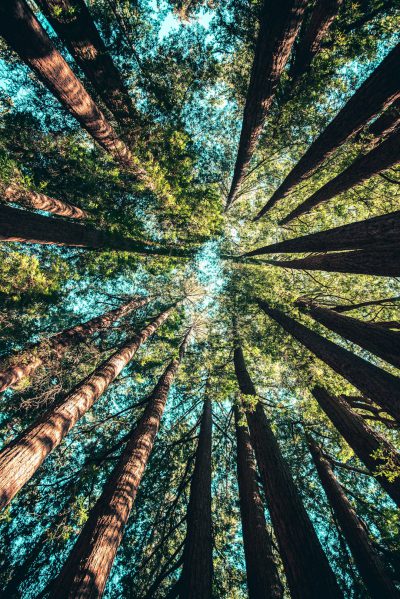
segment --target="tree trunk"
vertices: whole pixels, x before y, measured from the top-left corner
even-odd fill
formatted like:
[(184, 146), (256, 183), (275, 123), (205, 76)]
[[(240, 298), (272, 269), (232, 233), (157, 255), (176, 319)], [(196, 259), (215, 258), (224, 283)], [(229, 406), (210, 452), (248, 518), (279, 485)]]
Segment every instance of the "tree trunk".
[(293, 210), (285, 218), (280, 221), (279, 225), (284, 225), (315, 207), (348, 190), (355, 186), (360, 184), (381, 172), (393, 166), (400, 161), (400, 128), (398, 128), (379, 145), (375, 147), (366, 154), (359, 155), (353, 163), (342, 172), (323, 186)]
[(323, 40), (326, 36), (332, 24), (335, 19), (343, 0), (318, 0), (312, 12), (309, 22), (306, 27), (302, 27), (295, 53), (289, 73), (293, 84), (306, 72), (315, 56), (320, 52)]
[[(299, 495), (286, 462), (281, 453), (261, 404), (257, 402), (255, 411), (247, 411), (246, 415), (252, 443), (263, 485), (268, 507), (279, 548), (292, 598), (301, 599), (340, 598), (342, 594)], [(254, 386), (246, 367), (241, 346), (236, 346), (234, 353), (235, 370), (241, 392), (246, 395), (257, 395)]]
[(212, 593), (213, 564), (212, 555), (213, 546), (211, 506), (211, 463), (212, 441), (212, 411), (211, 400), (206, 398), (204, 405), (194, 469), (191, 481), (189, 502), (187, 510), (187, 530), (183, 554), (183, 565), (179, 585), (179, 598), (184, 599), (211, 599)]
[(246, 426), (240, 423), (241, 415), (237, 406), (234, 407), (237, 447), (237, 470), (244, 551), (245, 555), (248, 593), (249, 599), (282, 599), (283, 591), (273, 553), (273, 544), (267, 528), (263, 505), (257, 481), (256, 467), (249, 434)]
[(388, 303), (400, 301), (400, 296), (395, 296), (391, 297), (377, 300), (372, 300), (358, 303), (341, 305), (337, 305), (332, 308), (335, 312), (341, 313), (354, 310), (362, 307), (366, 307), (374, 305), (378, 305), (379, 306)]
[(370, 471), (395, 503), (400, 508), (400, 476), (395, 477), (392, 482), (383, 474), (378, 474), (383, 470), (387, 471), (393, 470), (398, 472), (400, 468), (400, 456), (389, 442), (382, 436), (369, 427), (361, 416), (353, 411), (344, 399), (330, 395), (324, 388), (317, 386), (312, 391), (313, 395), (324, 412), (358, 457)]
[(131, 312), (149, 304), (150, 298), (134, 298), (121, 306), (92, 319), (69, 328), (54, 335), (49, 338), (31, 345), (26, 348), (3, 359), (3, 368), (0, 363), (0, 393), (9, 387), (16, 384), (22, 379), (30, 375), (48, 358), (50, 353), (54, 352), (59, 358), (72, 346), (82, 341), (101, 330), (109, 328), (113, 323)]
[(331, 330), (368, 351), (376, 355), (385, 360), (394, 366), (400, 369), (400, 335), (399, 333), (380, 326), (372, 322), (364, 322), (352, 317), (341, 315), (334, 311), (308, 302), (296, 302), (301, 309), (310, 315), (316, 320)]
[(317, 168), (339, 147), (358, 132), (368, 122), (388, 107), (400, 97), (400, 92), (398, 78), (398, 73), (400, 66), (400, 44), (398, 44), (386, 57), (349, 100), (334, 119), (312, 144), (255, 218), (256, 221), (261, 217), (281, 199), (286, 196), (293, 187), (313, 174)]
[(399, 599), (399, 593), (389, 577), (379, 556), (372, 545), (367, 531), (364, 525), (359, 519), (354, 509), (340, 484), (336, 478), (329, 462), (311, 437), (307, 436), (308, 445), (320, 479), (326, 495), (331, 506), (357, 566), (371, 599)]
[(283, 0), (279, 3), (269, 0), (264, 0), (260, 18), (260, 25), (245, 106), (241, 133), (233, 178), (227, 201), (227, 208), (232, 204), (248, 169), (249, 164), (255, 149), (276, 90), (280, 77), (288, 59), (302, 20), (306, 4), (305, 0)]
[(258, 299), (258, 304), (263, 311), (281, 325), (284, 329), (336, 372), (345, 378), (355, 387), (390, 414), (396, 421), (400, 423), (400, 379), (325, 338), (278, 310), (270, 308), (266, 302)]
[(50, 599), (100, 598), (103, 594), (117, 551), (123, 537), (124, 529), (131, 510), (158, 431), (170, 388), (184, 354), (188, 338), (187, 334), (179, 350), (179, 356), (168, 365), (149, 398), (144, 412), (137, 426), (132, 429), (130, 439), (115, 468), (105, 485), (102, 494), (91, 511), (89, 517), (61, 571), (51, 587)]
[(88, 213), (80, 208), (71, 204), (48, 196), (44, 194), (25, 189), (15, 183), (8, 186), (4, 191), (3, 200), (8, 203), (15, 203), (31, 209), (45, 211), (59, 216), (77, 219), (81, 219), (88, 218)]
[(373, 136), (372, 145), (376, 145), (385, 136), (393, 132), (400, 124), (400, 99), (398, 99), (373, 122), (368, 128), (368, 133)]
[(88, 411), (120, 373), (133, 357), (141, 345), (169, 317), (172, 307), (161, 314), (132, 339), (113, 354), (80, 383), (57, 405), (49, 410), (40, 418), (0, 452), (0, 509), (6, 506), (38, 469), (50, 452), (56, 448), (81, 417)]

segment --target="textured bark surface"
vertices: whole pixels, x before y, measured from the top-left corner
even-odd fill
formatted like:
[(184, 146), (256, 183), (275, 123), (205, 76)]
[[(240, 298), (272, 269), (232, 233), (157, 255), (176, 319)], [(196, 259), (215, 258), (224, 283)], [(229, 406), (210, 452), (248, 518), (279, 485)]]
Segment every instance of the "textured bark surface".
[(392, 483), (385, 476), (377, 474), (381, 468), (390, 469), (387, 463), (389, 459), (398, 472), (400, 465), (400, 456), (387, 440), (368, 426), (362, 417), (353, 411), (344, 399), (332, 396), (323, 387), (315, 387), (312, 392), (319, 405), (358, 457), (371, 472), (395, 503), (400, 507), (400, 477), (395, 478)]
[(291, 190), (297, 184), (314, 173), (318, 166), (322, 164), (337, 148), (354, 135), (369, 121), (378, 115), (400, 97), (400, 87), (398, 73), (400, 66), (400, 44), (398, 44), (386, 57), (349, 100), (334, 119), (311, 145), (256, 217), (256, 219), (260, 218)]
[(5, 507), (33, 475), (49, 454), (58, 446), (80, 418), (89, 410), (133, 357), (141, 345), (168, 318), (171, 308), (162, 313), (147, 326), (129, 342), (124, 345), (80, 383), (57, 405), (49, 410), (33, 424), (0, 452), (0, 508)]
[(364, 583), (372, 599), (394, 599), (400, 596), (392, 581), (388, 575), (380, 558), (370, 541), (368, 533), (364, 525), (358, 517), (353, 507), (344, 492), (342, 487), (336, 478), (329, 462), (314, 441), (308, 436), (308, 445), (320, 479), (326, 495), (336, 517)]
[(44, 194), (25, 189), (17, 184), (11, 184), (5, 190), (3, 196), (3, 201), (19, 204), (28, 208), (49, 212), (56, 215), (76, 219), (83, 219), (89, 216), (87, 212), (71, 204), (48, 196)]
[(212, 411), (211, 400), (206, 398), (204, 405), (194, 469), (191, 481), (189, 504), (187, 510), (187, 530), (183, 554), (183, 565), (179, 585), (179, 599), (211, 599), (212, 595), (213, 562), (212, 557), (213, 544), (212, 531), (211, 498), (211, 462), (212, 440)]
[(231, 188), (227, 200), (227, 207), (233, 202), (246, 173), (264, 124), (267, 114), (272, 102), (280, 77), (288, 59), (302, 20), (306, 4), (306, 0), (282, 0), (278, 4), (272, 0), (264, 0), (260, 17), (260, 26), (244, 111), (242, 127), (238, 151)]
[(278, 310), (272, 308), (264, 301), (258, 299), (258, 304), (264, 312), (278, 323), (290, 334), (335, 371), (346, 379), (368, 397), (390, 414), (400, 423), (400, 379), (325, 338)]
[[(258, 402), (255, 411), (246, 411), (250, 435), (263, 485), (268, 507), (279, 548), (292, 598), (301, 599), (340, 598), (342, 594), (302, 502), (286, 462), (281, 453), (261, 404)], [(234, 353), (235, 370), (241, 392), (248, 395), (257, 395), (246, 366), (241, 346), (236, 346)]]
[(99, 316), (69, 328), (54, 335), (47, 339), (31, 345), (25, 349), (4, 358), (0, 364), (0, 393), (11, 386), (16, 385), (21, 379), (26, 377), (33, 373), (46, 359), (50, 353), (56, 353), (59, 358), (66, 352), (68, 348), (84, 340), (88, 337), (103, 329), (108, 328), (112, 323), (133, 311), (142, 307), (149, 303), (150, 298), (135, 298), (117, 308), (107, 312)]
[(235, 421), (237, 448), (237, 469), (243, 539), (246, 567), (248, 594), (250, 599), (279, 599), (283, 597), (283, 591), (273, 553), (273, 544), (267, 528), (263, 504), (258, 486), (255, 460), (249, 434), (247, 427), (240, 423), (240, 410), (235, 406)]
[(137, 426), (132, 430), (130, 438), (113, 472), (104, 487), (102, 494), (91, 511), (88, 519), (59, 575), (51, 586), (50, 599), (94, 599), (102, 596), (114, 559), (123, 536), (125, 526), (131, 510), (158, 431), (170, 388), (184, 354), (187, 341), (187, 336), (180, 348), (179, 358), (175, 359), (168, 365), (149, 398), (144, 412)]

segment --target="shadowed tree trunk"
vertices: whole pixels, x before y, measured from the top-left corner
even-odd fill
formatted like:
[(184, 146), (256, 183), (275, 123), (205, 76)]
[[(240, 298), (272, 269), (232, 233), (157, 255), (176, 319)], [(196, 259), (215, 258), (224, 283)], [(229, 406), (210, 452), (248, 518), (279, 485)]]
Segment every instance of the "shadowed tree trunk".
[[(302, 502), (286, 462), (283, 457), (260, 402), (257, 402), (255, 411), (246, 411), (250, 435), (263, 485), (268, 507), (284, 567), (292, 599), (302, 599), (338, 598), (342, 595), (328, 561), (322, 549), (317, 536)], [(245, 395), (256, 396), (255, 388), (246, 367), (242, 349), (238, 344), (234, 351), (234, 364), (240, 390)]]
[(2, 199), (8, 203), (15, 203), (35, 210), (39, 210), (51, 213), (60, 216), (76, 219), (81, 219), (88, 218), (88, 213), (80, 208), (71, 204), (48, 196), (44, 194), (25, 189), (15, 183), (8, 186), (5, 190)]
[(311, 145), (256, 217), (255, 220), (259, 219), (281, 199), (286, 196), (293, 187), (313, 174), (318, 167), (340, 146), (359, 131), (369, 121), (378, 115), (400, 97), (400, 88), (397, 74), (400, 67), (400, 44), (398, 44), (386, 57), (349, 100), (334, 119)]
[(356, 158), (354, 162), (342, 172), (323, 186), (297, 207), (288, 215), (280, 221), (280, 225), (286, 224), (295, 218), (309, 211), (314, 207), (319, 205), (350, 189), (355, 186), (360, 184), (377, 174), (393, 166), (400, 161), (400, 128), (398, 128), (381, 143), (366, 154), (363, 154)]
[(400, 124), (400, 99), (398, 99), (373, 122), (368, 126), (367, 132), (374, 137), (369, 146), (373, 146), (380, 142), (383, 137), (393, 132)]
[(400, 369), (400, 334), (396, 332), (378, 325), (372, 322), (364, 322), (348, 316), (344, 316), (339, 314), (333, 310), (316, 305), (312, 303), (299, 301), (296, 305), (326, 327), (343, 337), (385, 360)]
[(273, 543), (268, 531), (264, 512), (264, 508), (258, 487), (256, 466), (247, 426), (240, 422), (241, 415), (237, 406), (234, 406), (237, 447), (237, 469), (242, 527), (249, 599), (279, 599), (283, 597), (283, 591), (273, 553)]
[(278, 323), (297, 340), (324, 362), (387, 412), (398, 422), (400, 422), (400, 379), (325, 338), (278, 310), (271, 308), (264, 300), (258, 300), (258, 304), (264, 312)]
[(264, 0), (260, 17), (260, 25), (244, 111), (242, 127), (234, 173), (230, 191), (227, 200), (227, 208), (231, 205), (247, 172), (250, 161), (254, 152), (277, 87), (280, 77), (288, 59), (302, 20), (306, 4), (305, 0), (283, 0), (277, 3), (272, 0)]
[(22, 379), (30, 375), (53, 353), (60, 357), (72, 346), (82, 341), (101, 330), (107, 329), (117, 320), (149, 303), (150, 298), (134, 298), (119, 307), (87, 321), (79, 324), (53, 335), (49, 338), (31, 345), (24, 349), (2, 359), (2, 365), (0, 362), (0, 392), (17, 383)]
[(326, 495), (336, 517), (364, 583), (372, 599), (399, 599), (399, 593), (388, 575), (380, 558), (372, 544), (365, 526), (360, 520), (340, 484), (335, 476), (330, 463), (311, 437), (307, 435), (308, 445), (320, 479)]
[(383, 470), (394, 470), (398, 472), (400, 468), (400, 457), (394, 448), (385, 438), (368, 426), (362, 417), (353, 411), (344, 399), (330, 395), (324, 388), (317, 386), (311, 392), (324, 412), (358, 457), (370, 471), (395, 503), (400, 507), (400, 476), (395, 477), (392, 482), (383, 474), (378, 474)]
[(159, 428), (169, 391), (184, 355), (190, 330), (180, 347), (178, 358), (173, 359), (165, 370), (149, 398), (145, 410), (136, 427), (132, 429), (129, 441), (114, 470), (105, 485), (102, 494), (90, 512), (89, 517), (61, 571), (51, 587), (50, 599), (75, 599), (79, 597), (101, 598), (118, 549), (124, 534), (124, 529), (130, 513)]
[(183, 565), (179, 583), (179, 598), (184, 599), (211, 599), (212, 593), (213, 564), (212, 555), (213, 544), (212, 531), (211, 500), (211, 473), (212, 431), (212, 411), (211, 400), (206, 398), (204, 405), (194, 469), (191, 481), (189, 504), (187, 510), (187, 529), (183, 555)]
[(376, 300), (372, 300), (358, 303), (342, 305), (337, 305), (332, 308), (334, 311), (340, 313), (354, 310), (362, 307), (366, 307), (376, 305), (380, 306), (381, 305), (388, 303), (400, 301), (400, 296), (393, 296), (393, 297)]
[(0, 452), (0, 509), (6, 506), (25, 484), (34, 474), (49, 454), (58, 446), (80, 418), (88, 411), (131, 360), (143, 342), (158, 329), (169, 316), (172, 308), (163, 312), (139, 333), (106, 360), (81, 382), (60, 402), (50, 409), (41, 417)]

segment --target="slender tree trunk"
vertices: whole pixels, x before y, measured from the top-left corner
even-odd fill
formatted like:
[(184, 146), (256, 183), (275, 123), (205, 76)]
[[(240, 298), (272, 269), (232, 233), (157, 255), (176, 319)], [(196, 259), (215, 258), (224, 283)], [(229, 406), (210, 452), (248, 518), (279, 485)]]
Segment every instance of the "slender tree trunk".
[(313, 395), (324, 412), (358, 457), (365, 465), (396, 504), (400, 508), (400, 476), (395, 477), (391, 482), (384, 474), (378, 474), (383, 470), (393, 470), (398, 472), (400, 468), (400, 456), (389, 442), (381, 435), (369, 427), (361, 416), (353, 411), (344, 399), (330, 395), (324, 388), (317, 386), (312, 391)]
[(372, 300), (358, 303), (341, 305), (337, 305), (332, 308), (335, 312), (341, 313), (354, 310), (362, 307), (366, 307), (376, 305), (380, 306), (384, 304), (389, 303), (400, 301), (400, 296), (395, 296), (391, 297), (377, 300)]
[(368, 122), (388, 107), (400, 97), (400, 92), (398, 78), (398, 73), (400, 66), (400, 44), (398, 44), (386, 57), (349, 100), (335, 118), (311, 145), (256, 217), (255, 221), (259, 219), (281, 199), (286, 196), (293, 187), (313, 174), (317, 168), (339, 147), (358, 132)]
[(69, 203), (48, 196), (44, 194), (25, 189), (15, 183), (8, 186), (5, 190), (3, 196), (3, 200), (7, 203), (15, 203), (31, 209), (45, 211), (60, 216), (76, 219), (81, 219), (88, 218), (88, 213), (80, 208)]
[(373, 136), (372, 145), (373, 146), (380, 142), (383, 137), (391, 133), (400, 126), (400, 99), (398, 99), (373, 122), (368, 128), (368, 133)]
[(130, 439), (115, 468), (103, 489), (102, 494), (91, 511), (89, 517), (61, 571), (51, 588), (50, 599), (101, 598), (117, 552), (123, 536), (125, 526), (131, 510), (158, 431), (170, 388), (183, 357), (188, 339), (187, 334), (179, 350), (179, 356), (168, 365), (149, 398), (144, 412), (137, 426), (132, 429)]
[(264, 312), (278, 323), (297, 340), (324, 362), (387, 412), (398, 422), (400, 422), (400, 379), (325, 338), (278, 310), (272, 308), (264, 301), (258, 299), (258, 304)]
[[(340, 598), (342, 594), (315, 532), (290, 473), (288, 466), (281, 453), (261, 404), (257, 402), (255, 411), (247, 411), (246, 415), (252, 443), (263, 485), (268, 507), (278, 544), (292, 598), (301, 599)], [(246, 367), (241, 346), (236, 346), (234, 353), (235, 370), (241, 392), (246, 395), (257, 395), (254, 386)]]
[(0, 365), (0, 392), (17, 383), (22, 379), (32, 374), (48, 357), (50, 353), (55, 353), (59, 358), (72, 346), (82, 341), (101, 330), (109, 328), (113, 323), (131, 312), (140, 308), (148, 304), (151, 298), (134, 298), (121, 306), (105, 313), (99, 316), (64, 330), (54, 335), (47, 339), (31, 345), (26, 348), (3, 359)]
[(353, 163), (337, 176), (329, 181), (312, 195), (293, 210), (285, 218), (280, 221), (279, 225), (284, 225), (315, 207), (360, 184), (377, 174), (393, 166), (400, 161), (400, 128), (398, 128), (379, 145), (375, 147), (366, 154), (359, 155)]
[(376, 552), (370, 540), (368, 532), (363, 524), (359, 519), (354, 509), (337, 479), (328, 460), (311, 437), (307, 436), (309, 448), (324, 490), (354, 559), (371, 599), (393, 599), (398, 598), (399, 594), (385, 569), (380, 557)]
[(227, 208), (233, 202), (247, 171), (275, 93), (280, 77), (288, 59), (302, 20), (306, 4), (305, 0), (283, 0), (277, 3), (272, 0), (264, 0), (260, 17), (260, 26), (243, 117), (243, 121), (237, 157), (231, 187), (227, 201)]
[(183, 565), (179, 585), (179, 595), (181, 599), (211, 599), (212, 593), (213, 564), (212, 555), (213, 544), (212, 533), (211, 500), (211, 463), (212, 441), (212, 411), (211, 400), (207, 398), (204, 404), (203, 412), (193, 474), (191, 479), (190, 496), (187, 511), (187, 530), (183, 554)]
[(246, 566), (248, 594), (250, 599), (279, 599), (283, 597), (283, 591), (273, 553), (273, 543), (268, 531), (264, 512), (264, 508), (257, 482), (256, 466), (249, 434), (246, 425), (240, 423), (241, 415), (237, 406), (234, 407), (237, 447), (237, 469), (242, 527), (243, 540)]
[(49, 454), (58, 446), (80, 418), (88, 411), (131, 360), (143, 342), (160, 327), (168, 317), (172, 308), (163, 312), (130, 341), (125, 344), (72, 390), (60, 403), (48, 411), (0, 452), (0, 509), (6, 506), (38, 469)]
[(316, 320), (331, 330), (361, 347), (385, 360), (396, 367), (400, 369), (400, 334), (389, 329), (380, 326), (372, 322), (364, 322), (351, 317), (342, 315), (332, 310), (307, 302), (296, 302), (301, 309), (312, 316)]

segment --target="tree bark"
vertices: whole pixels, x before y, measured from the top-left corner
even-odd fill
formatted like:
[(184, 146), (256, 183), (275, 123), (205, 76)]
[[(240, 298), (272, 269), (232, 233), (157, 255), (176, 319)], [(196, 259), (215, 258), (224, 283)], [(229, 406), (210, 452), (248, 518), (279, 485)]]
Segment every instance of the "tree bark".
[(260, 17), (260, 25), (244, 111), (242, 127), (234, 173), (230, 191), (227, 200), (227, 208), (232, 204), (248, 169), (249, 164), (255, 149), (276, 90), (280, 77), (288, 59), (302, 20), (306, 4), (305, 0), (283, 0), (279, 3), (269, 0), (264, 0)]
[(387, 477), (379, 473), (383, 469), (400, 471), (400, 456), (393, 447), (385, 438), (368, 426), (364, 420), (359, 414), (355, 413), (344, 399), (330, 395), (324, 388), (317, 386), (311, 392), (324, 412), (358, 457), (364, 464), (395, 503), (400, 508), (400, 479), (398, 475), (391, 483)]
[[(286, 462), (281, 453), (261, 404), (257, 402), (255, 411), (247, 411), (246, 415), (251, 439), (263, 485), (268, 506), (292, 599), (340, 598), (342, 594), (299, 495)], [(240, 390), (243, 394), (256, 396), (255, 388), (246, 367), (241, 346), (236, 346), (234, 353), (234, 364)]]
[(212, 593), (213, 566), (212, 553), (213, 548), (211, 502), (211, 474), (212, 430), (212, 411), (211, 400), (206, 398), (204, 405), (194, 469), (191, 481), (189, 502), (187, 510), (187, 530), (183, 554), (183, 565), (179, 585), (179, 598), (184, 599), (211, 599)]
[(398, 422), (400, 422), (400, 379), (325, 338), (278, 310), (269, 307), (267, 303), (262, 300), (257, 300), (261, 309), (308, 349), (318, 358), (324, 362), (387, 412)]
[(400, 97), (400, 91), (398, 77), (398, 73), (400, 66), (400, 45), (398, 43), (349, 100), (334, 119), (311, 145), (306, 152), (255, 218), (255, 221), (259, 219), (281, 199), (286, 196), (293, 187), (313, 174), (317, 168), (339, 147), (358, 132), (368, 122), (388, 107)]
[(88, 213), (80, 208), (71, 204), (48, 196), (44, 194), (25, 189), (15, 183), (8, 186), (5, 190), (3, 196), (3, 200), (7, 203), (15, 203), (28, 208), (48, 212), (59, 216), (77, 219), (84, 219), (89, 217)]
[(395, 131), (400, 125), (400, 99), (398, 99), (373, 122), (368, 126), (368, 133), (373, 136), (372, 145), (373, 146), (380, 142), (383, 137)]
[(172, 307), (163, 312), (140, 332), (113, 354), (80, 383), (57, 405), (51, 408), (40, 418), (0, 452), (0, 510), (6, 506), (38, 469), (49, 454), (58, 446), (80, 418), (88, 411), (120, 373), (133, 357), (143, 342), (161, 326), (171, 313)]
[(149, 304), (150, 298), (134, 298), (121, 306), (105, 313), (99, 316), (64, 330), (54, 335), (49, 338), (31, 345), (26, 348), (3, 359), (0, 365), (0, 393), (9, 387), (15, 385), (22, 379), (30, 375), (44, 362), (51, 352), (54, 352), (59, 358), (71, 347), (99, 331), (109, 328), (113, 323), (131, 312)]
[(354, 162), (342, 172), (323, 186), (302, 203), (293, 210), (283, 219), (278, 224), (284, 225), (315, 207), (327, 201), (376, 175), (381, 172), (393, 166), (400, 161), (400, 127), (391, 134), (379, 145), (375, 147), (366, 154), (363, 154), (356, 158)]
[(237, 470), (244, 551), (245, 555), (248, 593), (250, 599), (282, 599), (283, 591), (273, 553), (273, 543), (268, 531), (264, 512), (264, 508), (257, 482), (256, 466), (249, 434), (246, 426), (240, 423), (240, 416), (239, 408), (234, 406), (237, 447)]
[(50, 599), (100, 598), (103, 594), (118, 548), (122, 540), (125, 526), (129, 517), (139, 486), (157, 435), (170, 388), (185, 352), (188, 336), (187, 334), (179, 350), (179, 356), (168, 365), (149, 398), (144, 412), (137, 426), (132, 429), (130, 439), (115, 468), (103, 489), (102, 494), (91, 511), (89, 517), (61, 571), (51, 588)]
[(308, 445), (321, 482), (326, 495), (336, 517), (342, 532), (371, 599), (399, 599), (399, 594), (385, 569), (380, 557), (377, 553), (372, 544), (365, 526), (360, 520), (340, 484), (335, 476), (330, 463), (311, 437), (307, 436)]

